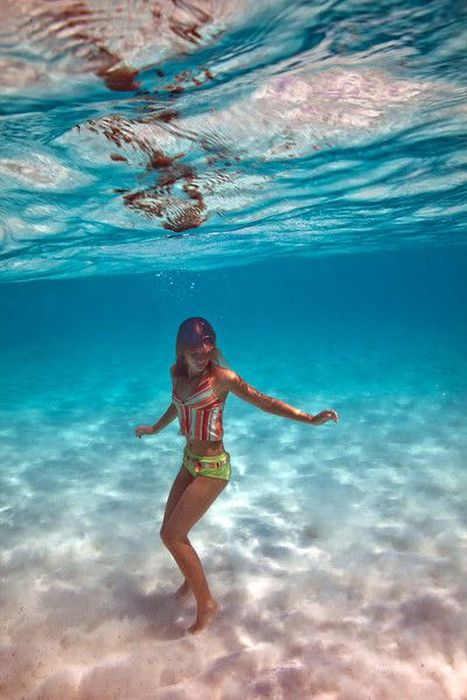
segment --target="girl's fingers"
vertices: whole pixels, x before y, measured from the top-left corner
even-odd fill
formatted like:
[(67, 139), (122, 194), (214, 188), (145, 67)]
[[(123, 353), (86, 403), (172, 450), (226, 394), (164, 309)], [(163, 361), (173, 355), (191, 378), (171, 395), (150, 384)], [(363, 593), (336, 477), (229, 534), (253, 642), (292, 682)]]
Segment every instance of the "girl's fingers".
[(323, 412), (323, 416), (324, 416), (326, 420), (333, 420), (336, 422), (338, 422), (339, 418), (338, 414), (334, 411), (330, 410)]

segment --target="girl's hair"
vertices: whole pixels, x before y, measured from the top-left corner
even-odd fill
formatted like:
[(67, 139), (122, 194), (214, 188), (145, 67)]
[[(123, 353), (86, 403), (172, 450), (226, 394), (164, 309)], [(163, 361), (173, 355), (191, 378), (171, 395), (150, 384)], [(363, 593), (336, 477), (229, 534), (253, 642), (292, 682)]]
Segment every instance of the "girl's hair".
[(187, 319), (180, 325), (176, 340), (176, 360), (174, 368), (174, 376), (188, 376), (187, 365), (183, 354), (186, 350), (190, 350), (203, 348), (211, 350), (211, 356), (208, 365), (209, 375), (213, 372), (215, 366), (220, 364), (221, 353), (216, 344), (216, 335), (214, 330), (210, 323), (205, 319), (200, 317), (192, 317)]

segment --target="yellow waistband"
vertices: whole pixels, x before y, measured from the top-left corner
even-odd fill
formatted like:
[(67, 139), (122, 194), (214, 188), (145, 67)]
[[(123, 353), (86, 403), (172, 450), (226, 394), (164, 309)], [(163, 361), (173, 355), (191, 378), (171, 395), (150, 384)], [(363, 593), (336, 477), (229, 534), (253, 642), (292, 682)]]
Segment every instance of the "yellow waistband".
[(217, 462), (227, 457), (228, 458), (230, 454), (225, 451), (216, 455), (202, 456), (197, 455), (192, 452), (188, 447), (185, 447), (185, 454), (197, 461), (202, 462)]

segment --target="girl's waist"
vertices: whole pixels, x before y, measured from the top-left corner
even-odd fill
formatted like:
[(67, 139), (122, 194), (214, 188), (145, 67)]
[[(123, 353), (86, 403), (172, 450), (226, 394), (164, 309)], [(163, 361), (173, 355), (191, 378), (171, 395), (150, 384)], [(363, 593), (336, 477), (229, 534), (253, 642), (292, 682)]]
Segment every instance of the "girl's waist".
[(198, 446), (194, 446), (186, 444), (184, 451), (185, 455), (192, 459), (199, 461), (208, 462), (215, 462), (222, 458), (229, 456), (229, 453), (225, 451), (223, 444), (216, 452), (206, 451), (206, 448), (200, 450)]

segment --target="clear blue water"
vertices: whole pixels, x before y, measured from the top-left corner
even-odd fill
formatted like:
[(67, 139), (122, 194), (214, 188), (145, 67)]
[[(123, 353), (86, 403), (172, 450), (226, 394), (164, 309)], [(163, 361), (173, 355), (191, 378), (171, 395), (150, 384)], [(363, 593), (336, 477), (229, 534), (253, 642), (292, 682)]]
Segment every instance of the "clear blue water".
[[(272, 698), (291, 700), (464, 700), (467, 696), (467, 623), (466, 414), (467, 402), (466, 93), (465, 10), (463, 3), (263, 2), (255, 9), (242, 2), (27, 2), (0, 7), (1, 154), (0, 285), (0, 528), (0, 697), (17, 700), (134, 700)], [(169, 374), (178, 324), (192, 314), (211, 320), (228, 364), (258, 389), (311, 412), (333, 407), (341, 422), (316, 428), (276, 417), (230, 396), (225, 415), (225, 444), (232, 456), (232, 481), (191, 534), (222, 612), (200, 637), (184, 634), (196, 614), (193, 599), (177, 604), (171, 594), (182, 578), (158, 537), (165, 501), (179, 464), (183, 442), (174, 423), (156, 437), (135, 440), (134, 426), (156, 421), (171, 400)]]

